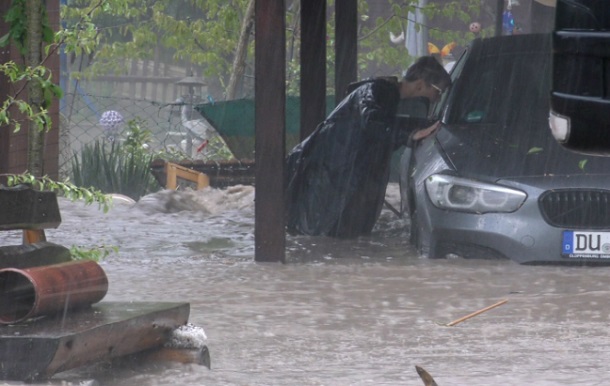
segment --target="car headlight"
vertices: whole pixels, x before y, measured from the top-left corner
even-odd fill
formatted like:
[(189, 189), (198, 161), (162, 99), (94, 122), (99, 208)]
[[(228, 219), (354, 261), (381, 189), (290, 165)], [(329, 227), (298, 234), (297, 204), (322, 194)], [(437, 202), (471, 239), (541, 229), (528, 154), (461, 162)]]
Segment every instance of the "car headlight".
[(462, 178), (445, 175), (437, 174), (431, 176), (426, 179), (425, 184), (428, 196), (434, 206), (443, 209), (472, 212), (475, 213), (504, 212), (512, 212), (518, 209), (523, 203), (527, 197), (526, 193), (518, 190)]

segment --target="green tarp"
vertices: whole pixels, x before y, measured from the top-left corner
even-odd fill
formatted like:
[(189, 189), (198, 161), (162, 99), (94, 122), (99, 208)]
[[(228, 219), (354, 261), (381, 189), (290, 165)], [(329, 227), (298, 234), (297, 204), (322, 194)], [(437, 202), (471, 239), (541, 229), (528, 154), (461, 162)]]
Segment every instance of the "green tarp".
[[(254, 159), (254, 114), (255, 108), (254, 103), (254, 99), (240, 99), (235, 100), (201, 104), (194, 107), (199, 112), (212, 124), (225, 140), (235, 155), (239, 159)], [(292, 96), (286, 97), (286, 146), (288, 150), (298, 143), (300, 126), (300, 97)], [(326, 102), (327, 110), (327, 115), (331, 112), (335, 105), (334, 96), (327, 96)]]

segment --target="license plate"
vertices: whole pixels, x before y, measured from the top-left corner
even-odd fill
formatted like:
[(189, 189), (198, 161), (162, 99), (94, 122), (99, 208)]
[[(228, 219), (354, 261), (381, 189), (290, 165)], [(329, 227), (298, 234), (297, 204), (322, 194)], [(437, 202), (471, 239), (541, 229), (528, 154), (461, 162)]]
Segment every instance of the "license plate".
[(571, 258), (587, 258), (610, 259), (610, 232), (593, 232), (571, 231), (563, 231), (562, 251), (562, 255)]

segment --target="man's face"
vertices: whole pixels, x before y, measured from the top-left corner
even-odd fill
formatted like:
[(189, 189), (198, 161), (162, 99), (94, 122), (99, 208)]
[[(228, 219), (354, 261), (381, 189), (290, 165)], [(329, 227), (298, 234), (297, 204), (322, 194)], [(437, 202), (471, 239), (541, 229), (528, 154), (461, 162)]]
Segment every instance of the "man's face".
[(401, 82), (401, 86), (400, 93), (402, 99), (407, 98), (420, 97), (424, 97), (428, 99), (431, 105), (437, 102), (444, 90), (438, 86), (426, 82), (422, 79), (417, 80), (412, 82), (406, 81)]
[(424, 87), (422, 87), (421, 91), (422, 95), (430, 100), (430, 104), (434, 104), (435, 103), (439, 100), (441, 95), (443, 91), (440, 87), (430, 83), (424, 83)]

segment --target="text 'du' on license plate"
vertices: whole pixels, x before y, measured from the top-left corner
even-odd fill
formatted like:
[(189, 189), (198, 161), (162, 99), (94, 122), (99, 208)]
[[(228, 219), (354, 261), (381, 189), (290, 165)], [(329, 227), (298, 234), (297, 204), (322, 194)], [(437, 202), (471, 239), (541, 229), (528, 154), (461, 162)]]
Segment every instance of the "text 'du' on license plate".
[(571, 258), (587, 258), (610, 259), (610, 232), (593, 232), (571, 231), (563, 231), (562, 248), (562, 255)]

